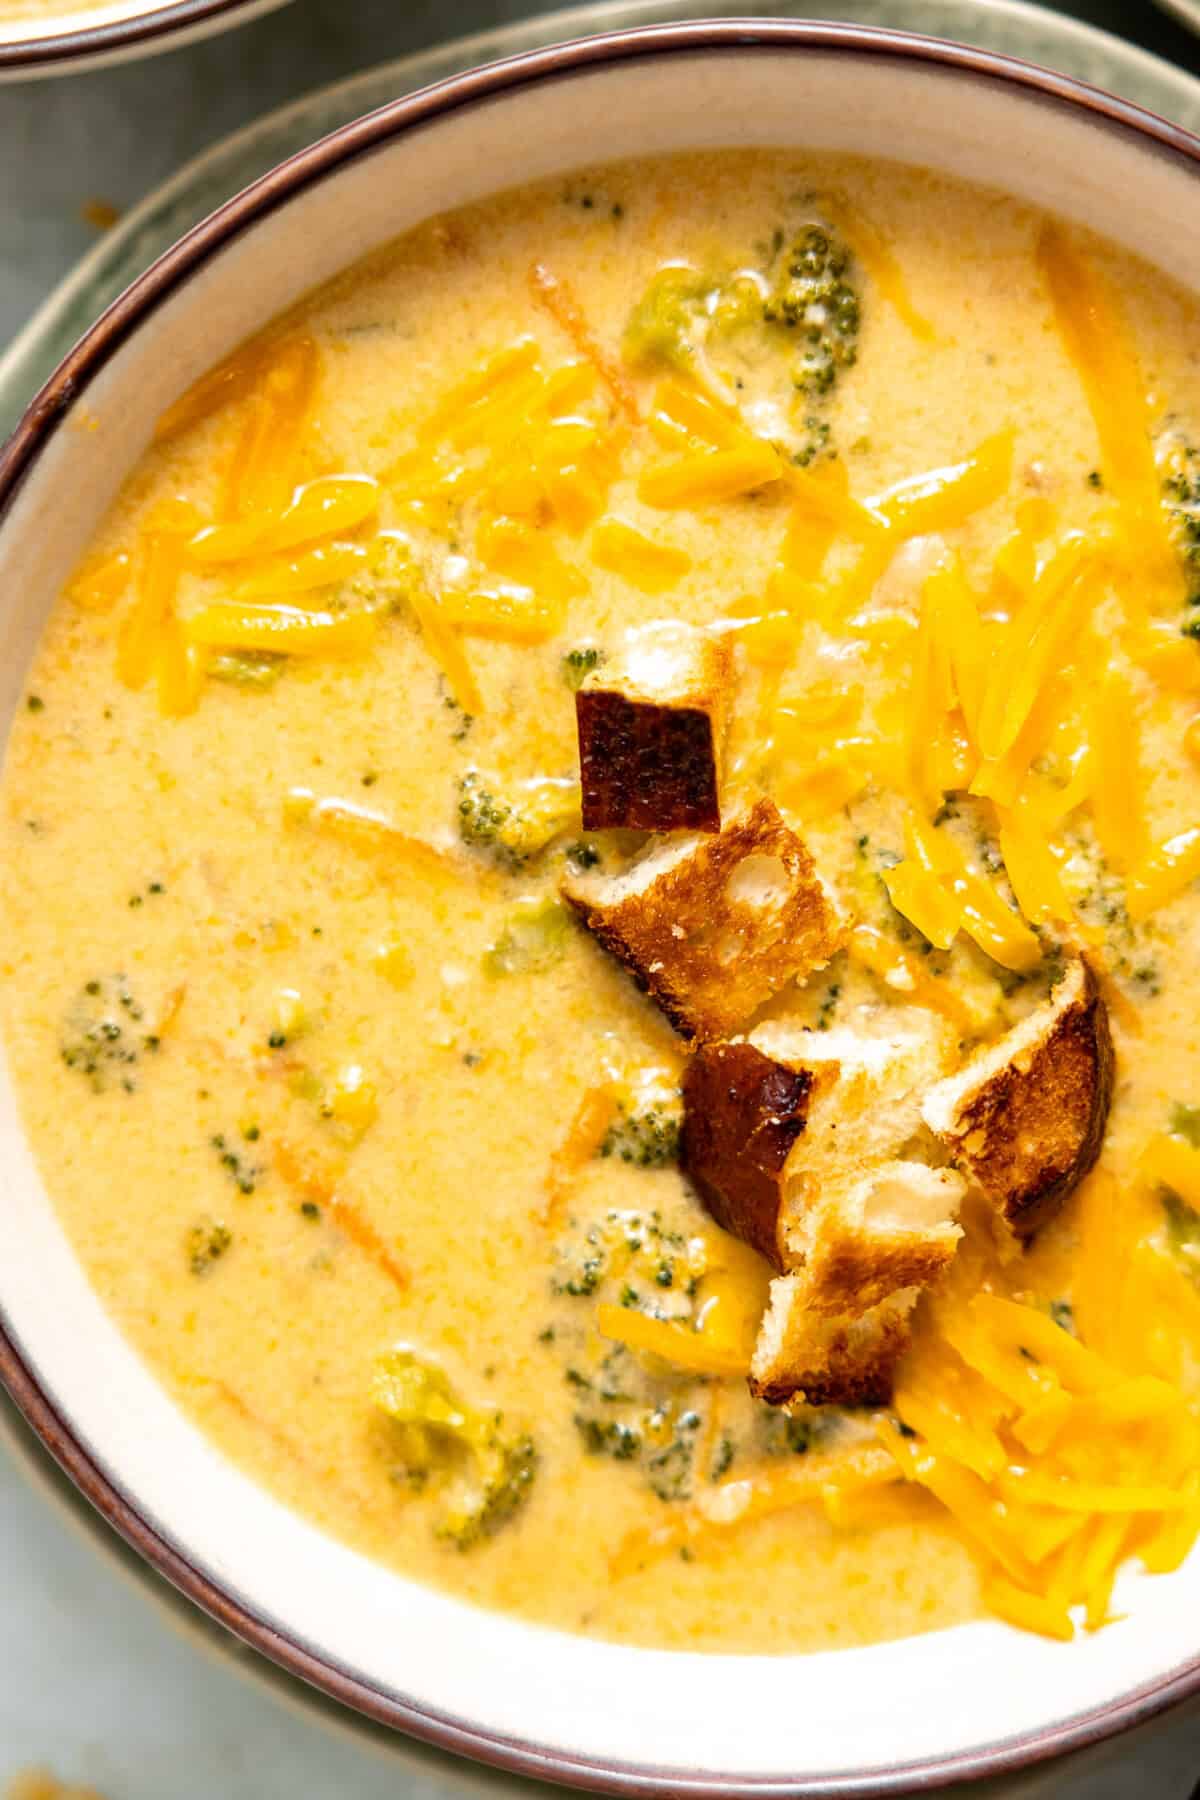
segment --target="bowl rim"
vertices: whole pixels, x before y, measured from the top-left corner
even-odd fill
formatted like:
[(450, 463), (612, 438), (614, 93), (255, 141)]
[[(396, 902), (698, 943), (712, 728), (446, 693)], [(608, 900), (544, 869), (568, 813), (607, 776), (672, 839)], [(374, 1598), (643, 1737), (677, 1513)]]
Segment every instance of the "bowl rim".
[[(539, 48), (445, 78), (352, 121), (289, 157), (193, 227), (108, 306), (41, 387), (0, 452), (0, 532), (13, 500), (53, 436), (103, 367), (154, 311), (219, 251), (312, 185), (400, 135), (523, 88), (593, 69), (649, 59), (719, 51), (832, 52), (905, 63), (1005, 84), (1030, 96), (1080, 111), (1200, 170), (1200, 137), (1131, 101), (1023, 59), (918, 33), (848, 23), (744, 17), (632, 27)], [(134, 1550), (186, 1597), (253, 1649), (334, 1700), (424, 1743), (503, 1772), (607, 1794), (638, 1797), (725, 1796), (729, 1778), (699, 1769), (685, 1773), (551, 1750), (387, 1693), (306, 1642), (281, 1630), (196, 1565), (143, 1515), (136, 1499), (88, 1450), (24, 1356), (0, 1309), (0, 1381), (34, 1433), (91, 1504)], [(972, 1750), (925, 1758), (891, 1770), (817, 1777), (741, 1776), (737, 1785), (756, 1794), (826, 1800), (858, 1800), (928, 1793), (954, 1783), (1013, 1774), (1068, 1752), (1092, 1748), (1200, 1694), (1200, 1648), (1187, 1664), (1065, 1720)], [(164, 10), (175, 23), (196, 21), (246, 4), (246, 0), (181, 0)]]
[(170, 47), (168, 40), (186, 40), (217, 28), (224, 15), (245, 11), (248, 18), (263, 7), (260, 0), (216, 0), (157, 0), (157, 4), (126, 17), (72, 29), (58, 29), (0, 42), (0, 79), (74, 72), (97, 64)]

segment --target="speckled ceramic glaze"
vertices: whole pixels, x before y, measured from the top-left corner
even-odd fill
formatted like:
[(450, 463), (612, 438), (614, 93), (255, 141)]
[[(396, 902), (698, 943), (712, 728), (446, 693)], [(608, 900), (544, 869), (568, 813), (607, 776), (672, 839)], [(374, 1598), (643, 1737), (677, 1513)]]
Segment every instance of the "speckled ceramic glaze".
[[(1199, 1565), (1160, 1580), (1123, 1579), (1118, 1624), (1071, 1647), (1026, 1638), (991, 1620), (900, 1643), (798, 1659), (670, 1655), (565, 1636), (473, 1608), (372, 1565), (285, 1510), (224, 1460), (175, 1409), (102, 1312), (53, 1214), (22, 1135), (10, 1087), (0, 1073), (0, 1372), (22, 1411), (81, 1488), (139, 1551), (212, 1614), (280, 1663), (371, 1717), (491, 1764), (614, 1793), (859, 1795), (925, 1792), (956, 1779), (1008, 1773), (1147, 1719), (1200, 1688)], [(628, 32), (522, 57), (395, 102), (283, 164), (185, 238), (112, 307), (48, 381), (0, 459), (0, 718), (12, 715), (44, 616), (61, 581), (166, 405), (187, 382), (307, 288), (427, 214), (609, 155), (733, 145), (796, 146), (841, 150), (900, 157), (1011, 191), (1110, 234), (1200, 289), (1200, 248), (1178, 229), (1200, 197), (1200, 140), (1099, 92), (994, 55), (863, 28), (744, 21)]]

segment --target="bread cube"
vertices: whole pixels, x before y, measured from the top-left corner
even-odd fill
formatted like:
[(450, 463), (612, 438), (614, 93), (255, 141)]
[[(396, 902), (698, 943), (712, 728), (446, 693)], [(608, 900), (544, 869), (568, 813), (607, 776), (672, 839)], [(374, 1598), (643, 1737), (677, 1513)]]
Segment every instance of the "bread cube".
[(1092, 971), (1077, 957), (1044, 1003), (1000, 1039), (977, 1054), (959, 1072), (935, 1085), (924, 1098), (921, 1114), (952, 1160), (987, 1199), (1003, 1232), (1023, 1242), (1060, 1209), (1065, 1198), (1093, 1166), (1102, 1146), (1112, 1096), (1113, 1052), (1107, 1012)]
[(732, 682), (732, 657), (728, 640), (682, 624), (662, 624), (630, 631), (620, 653), (587, 676), (576, 696), (584, 830), (627, 828), (658, 832), (719, 830), (722, 757)]
[(842, 943), (843, 923), (802, 839), (786, 825), (774, 804), (763, 797), (741, 811), (715, 836), (677, 835), (655, 846), (619, 876), (582, 872), (565, 876), (561, 891), (599, 942), (617, 958), (685, 1036), (699, 1041), (730, 1036), (790, 981), (805, 978), (829, 960)]
[(701, 1045), (685, 1072), (681, 1162), (717, 1223), (754, 1246), (780, 1271), (799, 1266), (820, 1253), (841, 1296), (856, 1253), (864, 1280), (870, 1258), (863, 1253), (877, 1244), (894, 1252), (892, 1222), (899, 1209), (942, 1242), (943, 1219), (930, 1219), (931, 1208), (953, 1217), (962, 1182), (917, 1185), (905, 1208), (898, 1180), (872, 1193), (868, 1179), (921, 1129), (917, 1095), (947, 1068), (951, 1036), (939, 1020), (917, 1008), (906, 1008), (873, 1018), (874, 1034), (850, 1027), (821, 1032), (772, 1021), (742, 1040)]
[(768, 1403), (853, 1406), (884, 1405), (891, 1397), (896, 1367), (911, 1339), (910, 1316), (918, 1294), (915, 1289), (901, 1290), (874, 1307), (855, 1315), (831, 1315), (814, 1311), (809, 1304), (804, 1274), (782, 1276), (772, 1283), (770, 1302), (755, 1349), (749, 1381), (752, 1394)]

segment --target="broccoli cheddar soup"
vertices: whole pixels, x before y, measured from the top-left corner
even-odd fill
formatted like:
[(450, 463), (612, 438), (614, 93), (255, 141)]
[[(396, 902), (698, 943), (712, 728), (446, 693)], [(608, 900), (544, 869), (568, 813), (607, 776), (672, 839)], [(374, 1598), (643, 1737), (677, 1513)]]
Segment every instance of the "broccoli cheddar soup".
[(604, 167), (433, 221), (312, 297), (176, 400), (51, 614), (11, 735), (3, 784), (3, 960), (6, 1048), (48, 1192), (99, 1296), (165, 1386), (220, 1449), (284, 1501), (378, 1562), (492, 1608), (638, 1645), (773, 1653), (863, 1643), (989, 1614), (1057, 1638), (1104, 1625), (1117, 1572), (1176, 1567), (1200, 1527), (1200, 1103), (1195, 980), (1200, 859), (1200, 322), (1193, 299), (1108, 245), (1002, 197), (892, 165), (735, 153)]

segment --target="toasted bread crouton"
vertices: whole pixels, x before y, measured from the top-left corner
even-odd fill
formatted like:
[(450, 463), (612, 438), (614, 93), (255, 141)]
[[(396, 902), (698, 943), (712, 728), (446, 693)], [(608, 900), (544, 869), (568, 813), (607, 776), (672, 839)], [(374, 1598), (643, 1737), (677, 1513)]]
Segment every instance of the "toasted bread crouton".
[(729, 1036), (789, 981), (823, 967), (842, 943), (843, 923), (802, 839), (786, 825), (773, 803), (763, 797), (734, 816), (716, 836), (675, 836), (651, 849), (621, 875), (569, 874), (561, 890), (595, 936), (627, 969), (685, 1037), (704, 1040)]
[(945, 1044), (942, 1028), (931, 1016), (912, 1009), (903, 1015), (913, 1025), (875, 1036), (849, 1029), (820, 1032), (773, 1022), (759, 1027), (748, 1039), (700, 1046), (685, 1072), (681, 1162), (717, 1223), (753, 1246), (779, 1271), (796, 1267), (812, 1252), (811, 1212), (820, 1195), (842, 1191), (849, 1180), (895, 1150), (921, 1128), (914, 1091), (945, 1072)]
[(955, 1254), (962, 1231), (955, 1221), (967, 1184), (956, 1171), (895, 1158), (856, 1178), (825, 1187), (788, 1233), (789, 1259), (804, 1269), (804, 1305), (816, 1314), (858, 1316), (900, 1290), (926, 1287), (940, 1275)]
[(1029, 1238), (1053, 1213), (1097, 1160), (1105, 1131), (1112, 1092), (1113, 1054), (1107, 1013), (1093, 974), (1082, 959), (1075, 959), (1045, 1002), (1018, 1025), (973, 1058), (960, 1072), (934, 1086), (923, 1101), (922, 1116), (956, 1165), (978, 1187), (1007, 1231), (1020, 1241)]
[(662, 624), (631, 631), (619, 656), (603, 664), (585, 679), (575, 697), (582, 787), (582, 819), (585, 830), (626, 828), (656, 831), (719, 831), (721, 766), (732, 680), (732, 655), (728, 641), (683, 624)]
[(724, 1229), (752, 1246), (777, 1269), (782, 1269), (783, 1170), (796, 1139), (806, 1127), (810, 1105), (818, 1082), (837, 1079), (831, 1065), (820, 1071), (771, 1058), (745, 1040), (702, 1045), (690, 1061), (683, 1078), (684, 1118), (681, 1140), (681, 1166), (694, 1182), (711, 1216)]
[(770, 1305), (763, 1320), (752, 1361), (749, 1384), (754, 1396), (777, 1406), (802, 1401), (812, 1405), (880, 1405), (890, 1400), (896, 1365), (910, 1342), (910, 1315), (917, 1296), (914, 1289), (903, 1290), (856, 1316), (820, 1314), (809, 1307), (804, 1274), (782, 1276), (772, 1283)]

